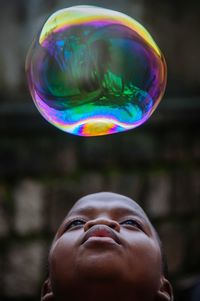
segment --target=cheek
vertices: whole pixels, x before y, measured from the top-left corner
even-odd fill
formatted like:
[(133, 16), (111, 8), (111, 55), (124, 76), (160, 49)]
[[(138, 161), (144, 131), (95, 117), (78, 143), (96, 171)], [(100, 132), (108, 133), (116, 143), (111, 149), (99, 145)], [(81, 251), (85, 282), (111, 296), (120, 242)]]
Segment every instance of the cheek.
[(161, 274), (161, 266), (162, 268), (161, 259), (161, 255), (160, 250), (158, 246), (155, 241), (144, 234), (139, 232), (133, 236), (129, 235), (127, 242), (128, 241), (127, 247), (128, 255), (127, 259), (128, 271), (132, 276), (140, 280), (144, 279), (150, 282), (155, 281), (155, 282), (159, 281)]
[(65, 234), (57, 240), (57, 241), (53, 246), (50, 252), (49, 260), (50, 270), (50, 275), (53, 283), (58, 283), (62, 284), (62, 283), (67, 281), (72, 275), (74, 269), (73, 268), (77, 252), (78, 238), (81, 235), (76, 235), (74, 232), (74, 235), (71, 235)]

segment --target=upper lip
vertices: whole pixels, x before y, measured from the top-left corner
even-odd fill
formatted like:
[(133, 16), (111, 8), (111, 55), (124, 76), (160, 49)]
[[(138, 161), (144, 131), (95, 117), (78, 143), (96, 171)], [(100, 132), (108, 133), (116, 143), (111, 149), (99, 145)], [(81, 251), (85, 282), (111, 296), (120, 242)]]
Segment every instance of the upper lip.
[(115, 232), (115, 231), (110, 228), (109, 226), (103, 225), (94, 225), (86, 232), (83, 238), (82, 244), (83, 243), (89, 239), (91, 237), (108, 237), (113, 239), (116, 243), (120, 244), (120, 240), (118, 236)]

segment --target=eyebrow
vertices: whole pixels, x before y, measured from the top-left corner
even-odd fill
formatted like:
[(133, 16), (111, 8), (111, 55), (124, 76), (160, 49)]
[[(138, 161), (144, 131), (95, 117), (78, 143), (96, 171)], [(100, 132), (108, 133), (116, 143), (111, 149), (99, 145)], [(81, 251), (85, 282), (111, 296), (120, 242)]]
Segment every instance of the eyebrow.
[[(113, 212), (114, 210), (114, 215), (132, 215), (137, 216), (141, 218), (145, 221), (147, 222), (148, 220), (146, 216), (143, 212), (139, 210), (135, 210), (129, 206), (127, 206), (119, 207), (121, 206), (112, 208)], [(90, 206), (85, 207), (85, 206), (78, 209), (73, 210), (69, 213), (71, 214), (66, 217), (69, 217), (75, 215), (83, 214), (84, 215), (93, 215), (97, 209), (96, 207)]]

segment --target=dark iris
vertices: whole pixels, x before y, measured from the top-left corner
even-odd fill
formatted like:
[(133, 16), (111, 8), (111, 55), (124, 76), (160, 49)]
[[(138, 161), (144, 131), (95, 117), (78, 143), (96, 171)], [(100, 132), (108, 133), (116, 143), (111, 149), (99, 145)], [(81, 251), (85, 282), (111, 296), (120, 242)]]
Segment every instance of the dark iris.
[(140, 223), (135, 220), (131, 219), (129, 219), (124, 221), (120, 224), (123, 224), (133, 226), (138, 228), (142, 230), (143, 230), (142, 225), (141, 227)]
[(77, 220), (74, 220), (67, 225), (67, 229), (74, 227), (80, 226), (86, 223), (84, 222), (86, 221), (79, 219), (75, 219)]

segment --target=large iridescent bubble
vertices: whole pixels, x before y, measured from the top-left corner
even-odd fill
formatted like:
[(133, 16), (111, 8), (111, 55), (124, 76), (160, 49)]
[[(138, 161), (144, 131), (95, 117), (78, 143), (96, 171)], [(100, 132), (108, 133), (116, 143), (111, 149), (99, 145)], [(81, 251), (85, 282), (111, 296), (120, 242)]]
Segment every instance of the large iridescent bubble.
[(50, 16), (33, 42), (27, 56), (26, 69), (30, 91), (36, 105), (41, 114), (52, 124), (60, 129), (72, 134), (84, 136), (94, 136), (110, 134), (128, 130), (143, 124), (155, 110), (163, 95), (166, 83), (166, 66), (164, 58), (160, 50), (144, 27), (128, 16), (122, 13), (94, 6), (76, 6), (60, 10)]

